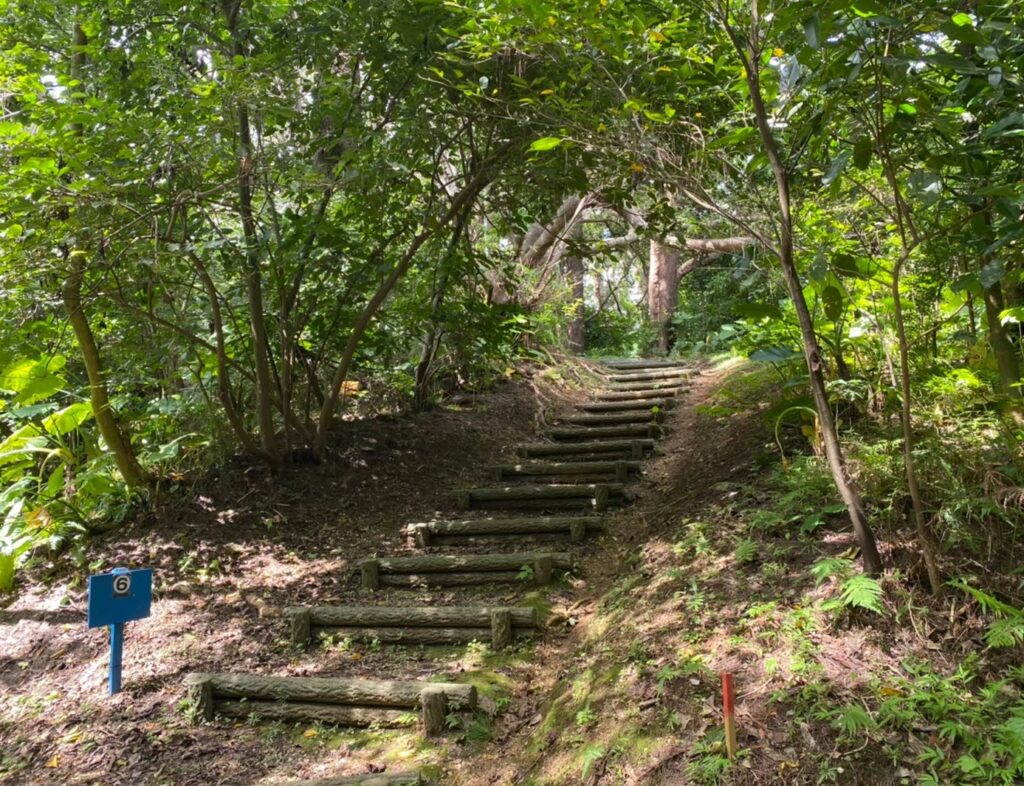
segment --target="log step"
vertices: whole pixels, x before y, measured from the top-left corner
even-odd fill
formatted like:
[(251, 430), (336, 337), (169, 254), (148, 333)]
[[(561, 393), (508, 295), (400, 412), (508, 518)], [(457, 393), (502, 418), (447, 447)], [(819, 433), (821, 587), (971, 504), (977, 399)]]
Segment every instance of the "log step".
[(560, 441), (589, 441), (607, 438), (618, 438), (635, 437), (653, 439), (661, 436), (662, 430), (658, 424), (624, 424), (611, 426), (551, 428), (545, 433), (553, 439)]
[(621, 458), (640, 460), (647, 453), (654, 449), (655, 440), (647, 438), (637, 439), (588, 441), (572, 443), (536, 443), (519, 446), (518, 452), (525, 458), (565, 457), (578, 456), (585, 460), (594, 460), (598, 456), (604, 456), (606, 460)]
[(652, 389), (648, 389), (627, 391), (617, 390), (611, 390), (599, 393), (596, 397), (596, 403), (618, 402), (646, 400), (654, 397), (665, 398), (675, 398), (678, 392), (676, 388), (664, 388)]
[(365, 559), (359, 563), (362, 585), (365, 589), (378, 590), (381, 586), (414, 587), (423, 585), (446, 586), (463, 586), (472, 584), (522, 581), (524, 566), (532, 570), (534, 582), (540, 586), (551, 582), (553, 570), (572, 570), (572, 555), (564, 552), (528, 552), (507, 554), (439, 555), (401, 557), (385, 557)]
[(218, 673), (193, 673), (186, 676), (187, 702), (194, 718), (211, 721), (216, 713), (233, 718), (248, 718), (255, 715), (262, 719), (328, 723), (338, 725), (403, 725), (412, 710), (420, 708), (425, 733), (431, 735), (443, 732), (445, 715), (452, 710), (473, 709), (477, 702), (476, 687), (464, 684), (390, 680), (384, 681), (314, 677), (281, 677)]
[(672, 360), (640, 359), (608, 359), (600, 362), (608, 369), (614, 371), (623, 371), (674, 368), (689, 368), (690, 364), (686, 361)]
[(460, 644), (476, 640), (489, 641), (497, 648), (508, 646), (512, 633), (527, 633), (538, 628), (537, 611), (531, 608), (441, 607), (386, 607), (316, 606), (285, 608), (284, 615), (289, 620), (292, 644), (305, 648), (320, 630), (339, 636), (368, 641), (376, 640), (388, 644)]
[(622, 483), (599, 483), (595, 484), (556, 484), (491, 487), (457, 490), (456, 503), (459, 509), (466, 510), (473, 508), (538, 508), (542, 509), (571, 507), (576, 508), (592, 508), (599, 511), (605, 509), (610, 503), (622, 501), (625, 495)]
[(583, 478), (599, 478), (598, 482), (605, 480), (613, 480), (620, 483), (625, 483), (631, 474), (640, 473), (641, 461), (614, 460), (612, 461), (591, 461), (547, 462), (537, 461), (498, 465), (490, 468), (491, 479), (498, 481), (515, 478), (548, 477), (558, 477), (561, 483), (596, 482), (583, 480)]
[(400, 773), (370, 773), (361, 775), (325, 778), (324, 779), (274, 782), (266, 786), (427, 786), (427, 782), (417, 773), (404, 772)]
[(404, 772), (400, 773), (370, 773), (361, 775), (325, 778), (324, 779), (274, 782), (266, 786), (427, 786), (427, 782), (417, 773)]
[(557, 534), (568, 535), (573, 542), (582, 542), (588, 533), (599, 534), (606, 532), (606, 523), (599, 517), (576, 517), (493, 518), (472, 519), (459, 521), (439, 520), (409, 525), (408, 530), (415, 538), (418, 546), (422, 548), (428, 547), (438, 538), (456, 537), (523, 536)]
[(692, 372), (682, 369), (667, 369), (663, 370), (646, 370), (627, 373), (616, 372), (608, 375), (608, 381), (615, 383), (621, 383), (647, 381), (679, 380), (686, 381), (692, 376)]
[(657, 423), (661, 422), (663, 418), (661, 412), (650, 409), (640, 409), (632, 411), (567, 416), (559, 421), (571, 425), (588, 426), (596, 426), (630, 424)]
[(653, 395), (664, 395), (666, 391), (677, 389), (689, 383), (685, 377), (673, 380), (658, 380), (631, 382), (615, 383), (609, 383), (606, 387), (607, 392), (639, 392), (643, 391), (648, 392)]
[(660, 410), (666, 410), (672, 407), (675, 403), (673, 399), (665, 398), (651, 398), (649, 399), (641, 399), (604, 402), (592, 402), (580, 405), (579, 409), (588, 412), (650, 411), (656, 408)]

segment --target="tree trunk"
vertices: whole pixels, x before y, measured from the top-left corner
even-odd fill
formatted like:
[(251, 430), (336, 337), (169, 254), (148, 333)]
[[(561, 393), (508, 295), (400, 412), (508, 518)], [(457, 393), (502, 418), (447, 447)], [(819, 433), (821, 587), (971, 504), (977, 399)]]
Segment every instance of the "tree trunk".
[(1021, 383), (1021, 371), (1017, 349), (1009, 338), (1006, 328), (1002, 323), (999, 316), (1004, 308), (1001, 283), (997, 282), (990, 287), (984, 290), (983, 296), (989, 342), (995, 356), (999, 373), (1000, 389), (1004, 394), (1013, 399), (1018, 399), (1022, 396)]
[(672, 248), (656, 240), (650, 240), (650, 258), (648, 280), (648, 305), (651, 322), (657, 332), (657, 349), (666, 354), (671, 348), (673, 340), (671, 320), (678, 303), (678, 272), (681, 253), (678, 249)]
[[(585, 287), (585, 267), (583, 257), (574, 252), (563, 259), (563, 268), (570, 290), (570, 296), (572, 300), (572, 308), (566, 331), (567, 347), (574, 353), (581, 354), (585, 349), (585, 326), (584, 309)], [(578, 224), (573, 230), (572, 234), (578, 237), (581, 233), (582, 227)]]
[(866, 573), (875, 575), (882, 572), (882, 562), (857, 489), (849, 475), (829, 403), (824, 380), (824, 367), (813, 324), (795, 263), (790, 190), (787, 171), (776, 142), (760, 88), (760, 54), (755, 47), (757, 14), (755, 5), (754, 14), (754, 37), (741, 39), (726, 18), (721, 20), (741, 60), (751, 100), (756, 125), (776, 182), (779, 208), (779, 245), (777, 251), (786, 285), (798, 317), (811, 391), (821, 430), (827, 461), (836, 486), (845, 504), (860, 547)]
[[(252, 200), (254, 177), (253, 149), (248, 107), (240, 101), (236, 107), (239, 156), (237, 183), (238, 202), (245, 246), (245, 267), (246, 287), (249, 311), (249, 326), (252, 341), (257, 393), (257, 421), (259, 428), (262, 454), (273, 472), (281, 470), (281, 458), (277, 447), (273, 414), (273, 382), (270, 366), (270, 348), (264, 318), (261, 265), (257, 232)], [(240, 2), (224, 9), (235, 58), (245, 58), (246, 50), (238, 28)]]
[[(118, 416), (111, 405), (98, 347), (90, 324), (83, 308), (81, 295), (85, 269), (85, 252), (79, 249), (72, 249), (66, 255), (71, 268), (61, 289), (62, 300), (78, 344), (89, 383), (91, 405), (97, 426), (112, 455), (125, 483), (131, 488), (147, 485), (149, 478), (139, 463), (128, 438), (123, 431)], [(82, 27), (76, 22), (73, 33), (71, 64), (72, 79), (83, 80), (86, 55), (84, 49), (88, 42)], [(81, 137), (82, 127), (75, 127), (75, 134)]]
[(126, 484), (131, 487), (145, 486), (148, 481), (147, 475), (138, 462), (129, 440), (122, 429), (117, 415), (110, 402), (99, 351), (91, 327), (82, 307), (81, 292), (84, 267), (81, 256), (72, 252), (70, 261), (72, 266), (62, 290), (62, 299), (78, 344), (89, 382), (91, 403), (98, 429), (111, 452), (115, 462)]

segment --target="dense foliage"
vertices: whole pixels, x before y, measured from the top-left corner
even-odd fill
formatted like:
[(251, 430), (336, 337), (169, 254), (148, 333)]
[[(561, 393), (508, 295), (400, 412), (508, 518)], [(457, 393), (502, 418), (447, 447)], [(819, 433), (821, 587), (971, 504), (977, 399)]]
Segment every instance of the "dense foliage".
[[(643, 354), (660, 339), (680, 351), (737, 351), (776, 366), (785, 385), (769, 411), (777, 432), (799, 427), (828, 464), (872, 574), (882, 567), (872, 527), (899, 528), (908, 516), (933, 593), (943, 590), (942, 555), (952, 546), (1016, 532), (1021, 485), (1022, 147), (1022, 19), (1015, 3), (789, 2), (552, 2), (190, 3), (170, 14), (160, 2), (125, 0), (76, 5), (8, 2), (4, 5), (0, 70), (0, 278), (3, 288), (0, 587), (10, 587), (14, 565), (36, 543), (112, 522), (161, 477), (242, 449), (278, 472), (297, 459), (325, 459), (332, 422), (371, 380), (386, 406), (428, 408), (444, 390), (485, 379), (519, 355), (559, 341), (605, 353)], [(649, 242), (681, 251), (678, 303), (667, 325), (651, 325), (645, 306)], [(731, 236), (739, 244), (713, 253), (691, 239)]]

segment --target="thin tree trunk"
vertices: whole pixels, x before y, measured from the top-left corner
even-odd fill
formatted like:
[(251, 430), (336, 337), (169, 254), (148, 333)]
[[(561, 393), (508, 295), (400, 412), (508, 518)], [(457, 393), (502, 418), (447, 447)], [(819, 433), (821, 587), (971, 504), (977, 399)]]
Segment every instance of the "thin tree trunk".
[[(249, 325), (253, 348), (257, 397), (257, 419), (263, 456), (274, 473), (281, 470), (281, 458), (277, 447), (273, 412), (273, 381), (270, 366), (270, 350), (264, 315), (260, 253), (252, 201), (254, 182), (253, 172), (254, 168), (252, 141), (248, 107), (240, 100), (236, 107), (237, 114), (239, 151), (238, 180), (239, 211), (245, 243), (245, 267), (246, 287), (249, 311)], [(240, 1), (224, 8), (232, 43), (233, 56), (245, 59), (246, 51), (238, 29)]]
[[(571, 250), (568, 255), (564, 258), (562, 264), (570, 289), (570, 296), (573, 302), (571, 314), (566, 329), (567, 345), (570, 351), (579, 354), (585, 350), (585, 328), (584, 309), (585, 287), (585, 267), (583, 257)], [(582, 226), (578, 224), (571, 230), (575, 240), (582, 234)]]
[(755, 3), (754, 10), (755, 36), (744, 40), (739, 38), (726, 17), (720, 19), (744, 66), (756, 125), (776, 182), (779, 207), (779, 242), (778, 255), (785, 282), (798, 317), (812, 396), (818, 416), (827, 460), (836, 486), (846, 506), (852, 525), (860, 546), (866, 572), (872, 575), (881, 574), (882, 562), (857, 489), (847, 469), (825, 388), (822, 357), (795, 263), (791, 211), (791, 202), (788, 175), (773, 134), (760, 89), (760, 56), (752, 42), (756, 40), (757, 12)]

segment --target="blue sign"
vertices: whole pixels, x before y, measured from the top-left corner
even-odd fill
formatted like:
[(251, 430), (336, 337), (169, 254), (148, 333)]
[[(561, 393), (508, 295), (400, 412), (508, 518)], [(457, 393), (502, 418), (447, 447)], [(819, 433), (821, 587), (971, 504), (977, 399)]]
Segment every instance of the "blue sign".
[(152, 596), (152, 569), (128, 570), (124, 568), (116, 568), (109, 573), (90, 576), (88, 586), (88, 610), (87, 623), (89, 628), (110, 626), (109, 694), (113, 695), (121, 690), (122, 660), (125, 622), (144, 618), (150, 615)]
[(95, 628), (150, 617), (152, 594), (152, 569), (127, 570), (119, 567), (110, 573), (90, 576), (88, 586), (88, 628)]

